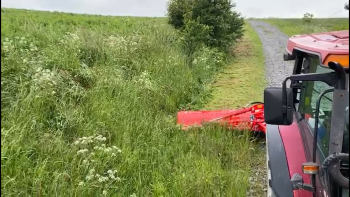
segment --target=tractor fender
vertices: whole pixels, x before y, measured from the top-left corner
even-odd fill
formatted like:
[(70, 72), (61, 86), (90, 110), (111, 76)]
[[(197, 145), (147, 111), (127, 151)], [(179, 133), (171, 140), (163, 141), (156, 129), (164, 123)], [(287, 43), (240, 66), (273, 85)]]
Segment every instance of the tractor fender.
[(280, 133), (278, 125), (267, 125), (266, 129), (267, 129), (266, 139), (267, 145), (267, 157), (268, 162), (267, 162), (269, 174), (269, 178), (268, 183), (272, 193), (277, 197), (293, 197), (293, 193), (292, 184), (291, 185), (289, 170), (283, 143)]

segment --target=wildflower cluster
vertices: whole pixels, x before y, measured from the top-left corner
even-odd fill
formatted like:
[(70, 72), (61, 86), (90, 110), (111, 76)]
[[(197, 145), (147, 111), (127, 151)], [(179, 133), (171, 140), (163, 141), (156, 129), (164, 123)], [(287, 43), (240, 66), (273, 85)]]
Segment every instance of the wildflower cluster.
[(68, 32), (66, 32), (66, 34), (62, 37), (64, 38), (60, 40), (60, 44), (65, 44), (74, 42), (73, 43), (81, 42), (80, 41), (80, 37), (76, 34)]
[(104, 195), (107, 195), (110, 189), (117, 187), (117, 183), (121, 182), (121, 178), (118, 176), (118, 171), (115, 169), (109, 169), (111, 165), (106, 166), (106, 162), (107, 163), (111, 161), (116, 161), (117, 155), (122, 153), (121, 149), (116, 146), (108, 146), (104, 143), (107, 141), (107, 138), (101, 135), (92, 135), (94, 136), (83, 137), (76, 140), (73, 145), (78, 148), (76, 154), (84, 171), (87, 173), (84, 180), (79, 181), (78, 186), (92, 186), (97, 187), (102, 189)]
[(132, 52), (136, 51), (139, 47), (138, 46), (142, 40), (140, 36), (134, 35), (130, 36), (112, 35), (105, 39), (106, 44), (110, 47), (117, 50), (117, 51)]
[(25, 63), (29, 60), (26, 59), (29, 57), (26, 57), (32, 53), (35, 57), (36, 56), (40, 55), (40, 53), (38, 54), (39, 49), (38, 48), (35, 44), (28, 41), (27, 40), (25, 37), (19, 37), (17, 36), (11, 39), (6, 37), (2, 43), (1, 49), (4, 55), (7, 56), (12, 54), (10, 53), (16, 53), (21, 56), (22, 60), (23, 58), (23, 63)]
[(155, 90), (156, 86), (151, 80), (150, 74), (146, 71), (143, 71), (140, 76), (136, 78), (135, 76), (134, 82), (139, 85), (140, 85), (140, 87), (150, 90)]
[(196, 65), (205, 65), (206, 70), (212, 68), (208, 65), (214, 65), (219, 66), (225, 64), (224, 59), (224, 54), (212, 49), (207, 48), (203, 48), (200, 52), (198, 56), (193, 60), (193, 64)]
[(32, 77), (35, 89), (44, 88), (54, 87), (58, 83), (59, 77), (55, 71), (52, 71), (48, 69), (44, 69), (40, 67), (39, 66)]
[(5, 38), (3, 42), (2, 41), (2, 45), (1, 50), (8, 53), (13, 50), (17, 48), (18, 47), (20, 47), (17, 45), (22, 45), (27, 44), (27, 42), (24, 37), (18, 38), (20, 37), (15, 37), (15, 39), (13, 39)]

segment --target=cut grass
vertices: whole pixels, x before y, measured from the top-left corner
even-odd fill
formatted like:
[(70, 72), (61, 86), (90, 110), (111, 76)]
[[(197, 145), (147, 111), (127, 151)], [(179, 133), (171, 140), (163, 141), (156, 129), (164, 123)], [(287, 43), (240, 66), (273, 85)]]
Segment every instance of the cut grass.
[(213, 88), (212, 99), (206, 106), (207, 109), (235, 109), (240, 108), (251, 102), (258, 101), (263, 102), (263, 91), (266, 85), (263, 48), (259, 37), (248, 23), (246, 23), (245, 28), (246, 30), (244, 38), (234, 47), (235, 58), (230, 66), (220, 72), (216, 77), (214, 83), (210, 86)]
[(349, 18), (328, 18), (326, 19), (314, 19), (309, 23), (307, 24), (302, 21), (302, 19), (257, 19), (268, 23), (269, 23), (277, 27), (278, 28), (284, 33), (289, 36), (293, 36), (294, 35), (310, 33), (325, 32), (330, 31), (345, 30), (349, 30)]
[[(264, 56), (261, 40), (248, 22), (245, 25), (246, 32), (244, 37), (234, 48), (235, 59), (231, 64), (216, 75), (215, 80), (211, 85), (212, 90), (212, 98), (205, 106), (206, 109), (235, 109), (240, 108), (251, 102), (258, 101), (263, 101), (263, 91), (266, 85), (265, 73)], [(265, 151), (261, 148), (259, 143), (243, 141), (241, 143), (239, 139), (233, 139), (235, 143), (243, 145), (250, 148), (249, 153), (244, 148), (242, 155), (242, 149), (237, 146), (230, 151), (232, 155), (241, 155), (240, 164), (241, 168), (239, 169), (250, 172), (245, 174), (239, 187), (248, 189), (248, 196), (266, 196), (265, 190), (267, 182), (265, 181), (266, 175), (266, 168)]]

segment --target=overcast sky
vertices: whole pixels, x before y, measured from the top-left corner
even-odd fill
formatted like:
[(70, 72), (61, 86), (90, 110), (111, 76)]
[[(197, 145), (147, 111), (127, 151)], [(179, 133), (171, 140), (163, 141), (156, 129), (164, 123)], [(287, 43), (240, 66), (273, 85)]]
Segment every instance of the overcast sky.
[[(166, 12), (166, 4), (169, 0), (1, 0), (1, 7), (30, 9), (41, 10), (56, 11), (93, 14), (110, 15), (137, 16), (165, 16)], [(274, 17), (285, 18), (302, 17), (305, 12), (313, 13), (317, 17), (327, 18), (330, 17), (348, 17), (348, 11), (342, 11), (345, 3), (349, 0), (234, 0), (237, 4), (236, 10), (242, 13), (246, 17), (255, 17), (259, 18), (266, 17)]]

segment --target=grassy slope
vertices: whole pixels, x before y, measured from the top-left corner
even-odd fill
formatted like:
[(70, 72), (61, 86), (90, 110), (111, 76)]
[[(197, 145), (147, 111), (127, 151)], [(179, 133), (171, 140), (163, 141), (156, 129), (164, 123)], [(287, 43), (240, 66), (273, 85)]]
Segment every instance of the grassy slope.
[(300, 19), (259, 19), (259, 20), (270, 23), (270, 24), (274, 25), (287, 35), (290, 36), (300, 34), (331, 31), (342, 30), (348, 30), (349, 28), (349, 19), (347, 18), (331, 18), (327, 19), (314, 19), (309, 23), (311, 24), (306, 24)]
[[(244, 196), (248, 186), (249, 167), (250, 161), (246, 157), (249, 153), (249, 140), (247, 136), (214, 128), (184, 132), (175, 127), (174, 115), (178, 109), (189, 104), (194, 105), (201, 101), (201, 94), (217, 68), (225, 64), (218, 54), (205, 49), (196, 56), (197, 62), (191, 69), (186, 64), (175, 32), (161, 19), (92, 16), (2, 9), (1, 18), (1, 105), (2, 111), (1, 118), (1, 193), (5, 196), (33, 195), (82, 196), (95, 196), (105, 192), (112, 193), (116, 196), (128, 196), (134, 193), (138, 196), (210, 196), (219, 194), (225, 196)], [(113, 177), (108, 170), (118, 170)], [(248, 63), (260, 62), (256, 59)], [(253, 60), (256, 54), (250, 54)], [(239, 102), (245, 103), (241, 97)]]
[[(233, 109), (240, 108), (253, 101), (263, 101), (263, 91), (266, 84), (265, 77), (264, 56), (261, 42), (258, 36), (249, 24), (250, 23), (246, 23), (245, 28), (246, 30), (244, 38), (234, 47), (234, 53), (236, 57), (230, 66), (229, 66), (216, 75), (216, 80), (212, 83), (211, 88), (213, 88), (212, 98), (210, 102), (206, 104), (206, 109)], [(241, 162), (247, 165), (246, 161), (249, 161), (250, 169), (249, 168), (250, 174), (245, 174), (250, 177), (250, 182), (242, 182), (242, 186), (250, 188), (248, 196), (265, 196), (264, 189), (266, 185), (264, 169), (265, 169), (265, 152), (256, 143), (249, 143), (250, 149), (249, 155), (244, 155)], [(238, 146), (231, 150), (235, 154), (239, 154), (240, 149)]]

